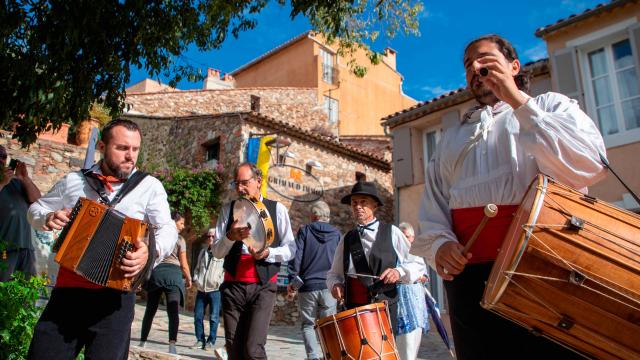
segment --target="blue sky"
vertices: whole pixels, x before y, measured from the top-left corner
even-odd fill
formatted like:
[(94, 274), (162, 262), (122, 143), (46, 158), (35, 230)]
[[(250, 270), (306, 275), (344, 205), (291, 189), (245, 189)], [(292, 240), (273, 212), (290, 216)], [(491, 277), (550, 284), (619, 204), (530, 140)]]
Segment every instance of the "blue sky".
[[(537, 28), (593, 7), (606, 0), (495, 0), (484, 2), (464, 0), (425, 0), (420, 20), (420, 36), (409, 36), (399, 35), (393, 39), (381, 39), (372, 45), (377, 51), (389, 46), (397, 51), (397, 69), (404, 77), (403, 91), (418, 101), (427, 100), (465, 85), (464, 73), (461, 61), (464, 45), (476, 37), (489, 33), (497, 33), (509, 39), (515, 47), (524, 63), (547, 57), (544, 41), (535, 37), (534, 33)], [(272, 3), (257, 17), (258, 25), (255, 29), (241, 33), (237, 40), (231, 34), (220, 49), (204, 53), (193, 50), (184, 54), (183, 60), (205, 70), (209, 67), (220, 69), (223, 73), (232, 71), (279, 45), (309, 29), (308, 21), (300, 16), (291, 22), (288, 8)], [(130, 85), (148, 77), (144, 71), (132, 69)], [(177, 86), (181, 89), (201, 88), (202, 84), (183, 81)]]

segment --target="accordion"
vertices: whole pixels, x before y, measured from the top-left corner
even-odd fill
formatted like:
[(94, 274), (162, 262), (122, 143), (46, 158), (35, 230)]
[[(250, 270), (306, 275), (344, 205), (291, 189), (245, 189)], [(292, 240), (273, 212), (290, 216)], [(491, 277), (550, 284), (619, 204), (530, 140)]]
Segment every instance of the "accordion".
[[(60, 234), (52, 250), (57, 253), (55, 260), (61, 266), (72, 271), (93, 283), (118, 290), (127, 291), (136, 290), (152, 268), (155, 257), (155, 243), (152, 230), (148, 224), (140, 220), (128, 217), (111, 207), (86, 198), (80, 197), (73, 209), (69, 221)], [(119, 266), (126, 253), (134, 249), (134, 244), (138, 239), (143, 240), (149, 248), (149, 258), (143, 270), (132, 278), (125, 278), (124, 273)]]

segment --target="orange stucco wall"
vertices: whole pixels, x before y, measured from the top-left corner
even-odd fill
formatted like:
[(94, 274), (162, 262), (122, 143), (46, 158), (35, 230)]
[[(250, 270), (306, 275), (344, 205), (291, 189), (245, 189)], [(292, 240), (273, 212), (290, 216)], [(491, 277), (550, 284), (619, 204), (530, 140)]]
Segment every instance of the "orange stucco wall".
[(233, 74), (235, 79), (237, 88), (258, 86), (263, 87), (317, 87), (318, 77), (317, 66), (317, 60), (313, 57), (314, 49), (314, 41), (308, 38), (304, 38), (294, 44), (276, 52), (267, 58), (240, 71)]
[(325, 95), (338, 100), (339, 112), (339, 135), (383, 135), (383, 129), (380, 125), (381, 118), (411, 106), (417, 102), (401, 93), (402, 76), (386, 64), (381, 63), (377, 66), (372, 66), (363, 51), (358, 51), (355, 55), (357, 63), (368, 67), (368, 74), (363, 78), (358, 78), (349, 71), (347, 59), (340, 57), (334, 65), (339, 71), (338, 84), (330, 84), (322, 81), (322, 64), (320, 52), (322, 39), (303, 38), (234, 74), (237, 87), (268, 86), (313, 87), (318, 88), (318, 103), (323, 104)]
[(606, 12), (600, 15), (594, 16), (579, 22), (563, 28), (544, 37), (544, 39), (547, 43), (548, 54), (552, 54), (559, 49), (565, 48), (567, 41), (577, 38), (633, 17), (640, 18), (640, 4), (627, 4), (610, 12)]

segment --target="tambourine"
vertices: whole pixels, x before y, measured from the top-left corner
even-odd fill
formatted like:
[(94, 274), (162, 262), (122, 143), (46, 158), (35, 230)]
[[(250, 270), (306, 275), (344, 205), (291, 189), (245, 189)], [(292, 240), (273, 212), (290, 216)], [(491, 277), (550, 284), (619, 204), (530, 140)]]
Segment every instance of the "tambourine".
[(233, 210), (233, 220), (238, 221), (238, 225), (250, 228), (250, 236), (242, 240), (246, 245), (252, 247), (259, 252), (270, 246), (275, 237), (273, 221), (265, 205), (255, 197), (242, 197), (234, 202)]

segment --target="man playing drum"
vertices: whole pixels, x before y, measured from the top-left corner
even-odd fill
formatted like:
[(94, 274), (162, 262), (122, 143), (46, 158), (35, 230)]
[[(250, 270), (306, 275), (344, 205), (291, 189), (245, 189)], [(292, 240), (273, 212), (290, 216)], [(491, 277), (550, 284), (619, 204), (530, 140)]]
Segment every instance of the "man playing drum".
[[(515, 211), (530, 182), (541, 172), (575, 188), (583, 189), (603, 178), (605, 173), (598, 156), (605, 153), (603, 140), (593, 121), (580, 109), (576, 101), (556, 93), (548, 93), (534, 97), (527, 95), (528, 78), (520, 73), (521, 66), (514, 49), (508, 41), (496, 35), (487, 35), (472, 41), (465, 49), (464, 62), (468, 87), (479, 105), (467, 112), (459, 124), (446, 130), (427, 168), (426, 188), (420, 216), (421, 232), (413, 244), (411, 252), (424, 258), (444, 278), (457, 359), (542, 358), (571, 358), (577, 355), (502, 318), (481, 308), (480, 303), (486, 281)], [(465, 257), (461, 251), (482, 219), (484, 206), (490, 203), (499, 205), (498, 216), (490, 220)]]
[(389, 306), (389, 314), (395, 334), (397, 326), (397, 296), (396, 283), (414, 283), (425, 273), (426, 266), (422, 259), (409, 254), (410, 244), (398, 227), (380, 222), (375, 216), (376, 209), (383, 204), (378, 195), (374, 182), (359, 181), (354, 185), (350, 194), (342, 198), (341, 203), (350, 205), (357, 227), (345, 234), (338, 244), (331, 269), (327, 275), (327, 285), (335, 299), (343, 302), (348, 309), (387, 299)]
[(262, 197), (260, 191), (262, 180), (262, 173), (254, 164), (244, 163), (238, 166), (235, 172), (235, 188), (239, 196), (259, 199), (265, 206), (273, 222), (275, 237), (272, 244), (262, 250), (245, 245), (242, 241), (251, 235), (251, 229), (234, 218), (233, 209), (233, 202), (222, 207), (217, 223), (214, 256), (218, 258), (224, 258), (223, 268), (225, 269), (224, 281), (220, 289), (222, 297), (222, 310), (224, 322), (227, 355), (229, 359), (266, 359), (265, 347), (268, 328), (275, 303), (277, 286), (276, 281), (281, 263), (286, 262), (293, 258), (296, 248), (287, 208), (280, 203)]

